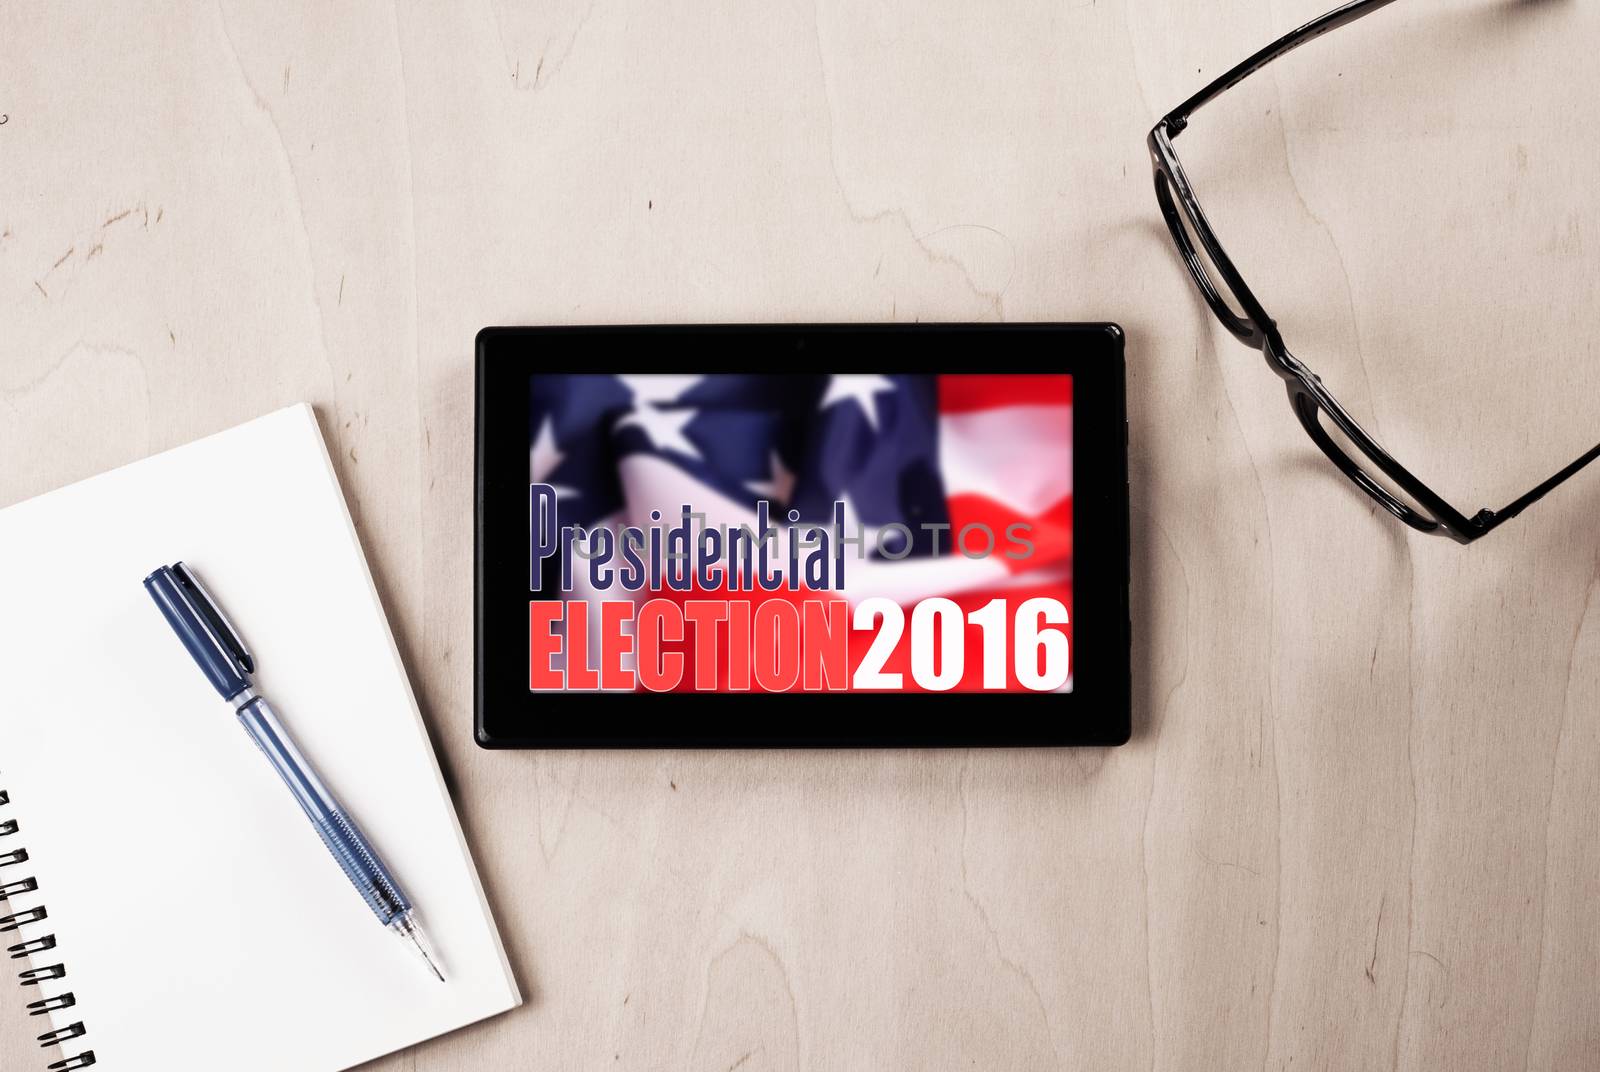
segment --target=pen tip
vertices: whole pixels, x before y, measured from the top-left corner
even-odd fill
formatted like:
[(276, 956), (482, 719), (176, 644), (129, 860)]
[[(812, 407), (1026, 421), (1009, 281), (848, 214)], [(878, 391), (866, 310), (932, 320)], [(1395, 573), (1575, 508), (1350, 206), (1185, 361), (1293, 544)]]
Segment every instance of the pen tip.
[(430, 971), (438, 978), (440, 982), (444, 982), (445, 978), (439, 968), (418, 939), (414, 932), (411, 937), (417, 951)]
[(423, 932), (412, 916), (408, 914), (396, 920), (391, 927), (404, 938), (409, 939), (417, 953), (430, 972), (436, 976), (441, 983), (446, 981), (442, 971), (439, 967)]

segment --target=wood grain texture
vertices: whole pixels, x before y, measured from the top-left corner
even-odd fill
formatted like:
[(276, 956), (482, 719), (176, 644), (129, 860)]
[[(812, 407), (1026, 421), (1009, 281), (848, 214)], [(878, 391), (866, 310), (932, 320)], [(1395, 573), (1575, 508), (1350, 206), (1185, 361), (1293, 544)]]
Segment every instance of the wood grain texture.
[[(1404, 532), (1334, 474), (1294, 422), (1275, 377), (1213, 325), (1169, 246), (1150, 189), (1143, 135), (1159, 113), (1329, 0), (760, 3), (224, 3), (214, 6), (5, 3), (0, 17), (0, 503), (8, 503), (302, 399), (314, 402), (529, 1003), (513, 1014), (373, 1064), (375, 1070), (560, 1069), (1592, 1069), (1600, 1066), (1600, 533), (1600, 475), (1587, 475), (1471, 549)], [(481, 753), (471, 742), (472, 335), (487, 323), (1117, 319), (1127, 328), (1133, 449), (1136, 739), (1116, 751)], [(1600, 211), (1589, 170), (1600, 9), (1564, 0), (1409, 0), (1303, 50), (1201, 114), (1179, 144), (1217, 228), (1300, 354), (1394, 452), (1466, 510), (1508, 501), (1600, 438), (1595, 336)], [(0, 999), (0, 1068), (39, 1066), (14, 1001)]]

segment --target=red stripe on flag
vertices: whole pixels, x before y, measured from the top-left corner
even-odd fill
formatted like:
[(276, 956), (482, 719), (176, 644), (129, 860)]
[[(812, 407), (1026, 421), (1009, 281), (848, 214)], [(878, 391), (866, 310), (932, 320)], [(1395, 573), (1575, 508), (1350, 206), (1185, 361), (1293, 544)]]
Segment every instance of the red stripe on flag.
[(939, 374), (938, 379), (940, 413), (959, 413), (1021, 405), (1071, 405), (1073, 400), (1072, 376), (1063, 374)]
[[(948, 498), (952, 539), (959, 539), (961, 531), (968, 525), (980, 524), (988, 527), (994, 538), (993, 552), (1014, 574), (1073, 560), (1073, 498), (1069, 495), (1038, 516), (1020, 515), (1014, 508), (979, 494), (955, 494)], [(1033, 544), (1032, 554), (1025, 558), (1011, 558), (1006, 553), (1018, 550), (1008, 532), (1010, 526), (1019, 524), (1031, 527), (1017, 536)], [(985, 540), (979, 531), (968, 535), (965, 550), (975, 554), (983, 550)]]

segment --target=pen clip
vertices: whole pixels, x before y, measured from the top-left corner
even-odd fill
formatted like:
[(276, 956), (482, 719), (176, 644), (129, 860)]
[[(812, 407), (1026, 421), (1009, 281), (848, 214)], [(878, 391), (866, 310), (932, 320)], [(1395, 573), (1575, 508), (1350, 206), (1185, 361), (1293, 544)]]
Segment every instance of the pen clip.
[(239, 664), (247, 675), (255, 672), (253, 657), (239, 633), (192, 569), (180, 560), (172, 565), (171, 571), (184, 595), (202, 622), (217, 641)]

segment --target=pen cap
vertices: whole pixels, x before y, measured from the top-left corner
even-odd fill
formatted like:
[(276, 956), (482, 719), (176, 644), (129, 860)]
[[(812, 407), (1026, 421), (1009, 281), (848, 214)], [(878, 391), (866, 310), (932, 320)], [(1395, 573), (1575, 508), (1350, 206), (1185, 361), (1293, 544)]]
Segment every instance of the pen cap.
[(145, 578), (144, 585), (172, 629), (210, 682), (225, 699), (231, 699), (250, 685), (250, 673), (254, 668), (253, 661), (238, 635), (188, 567), (179, 561), (172, 566), (162, 566)]

